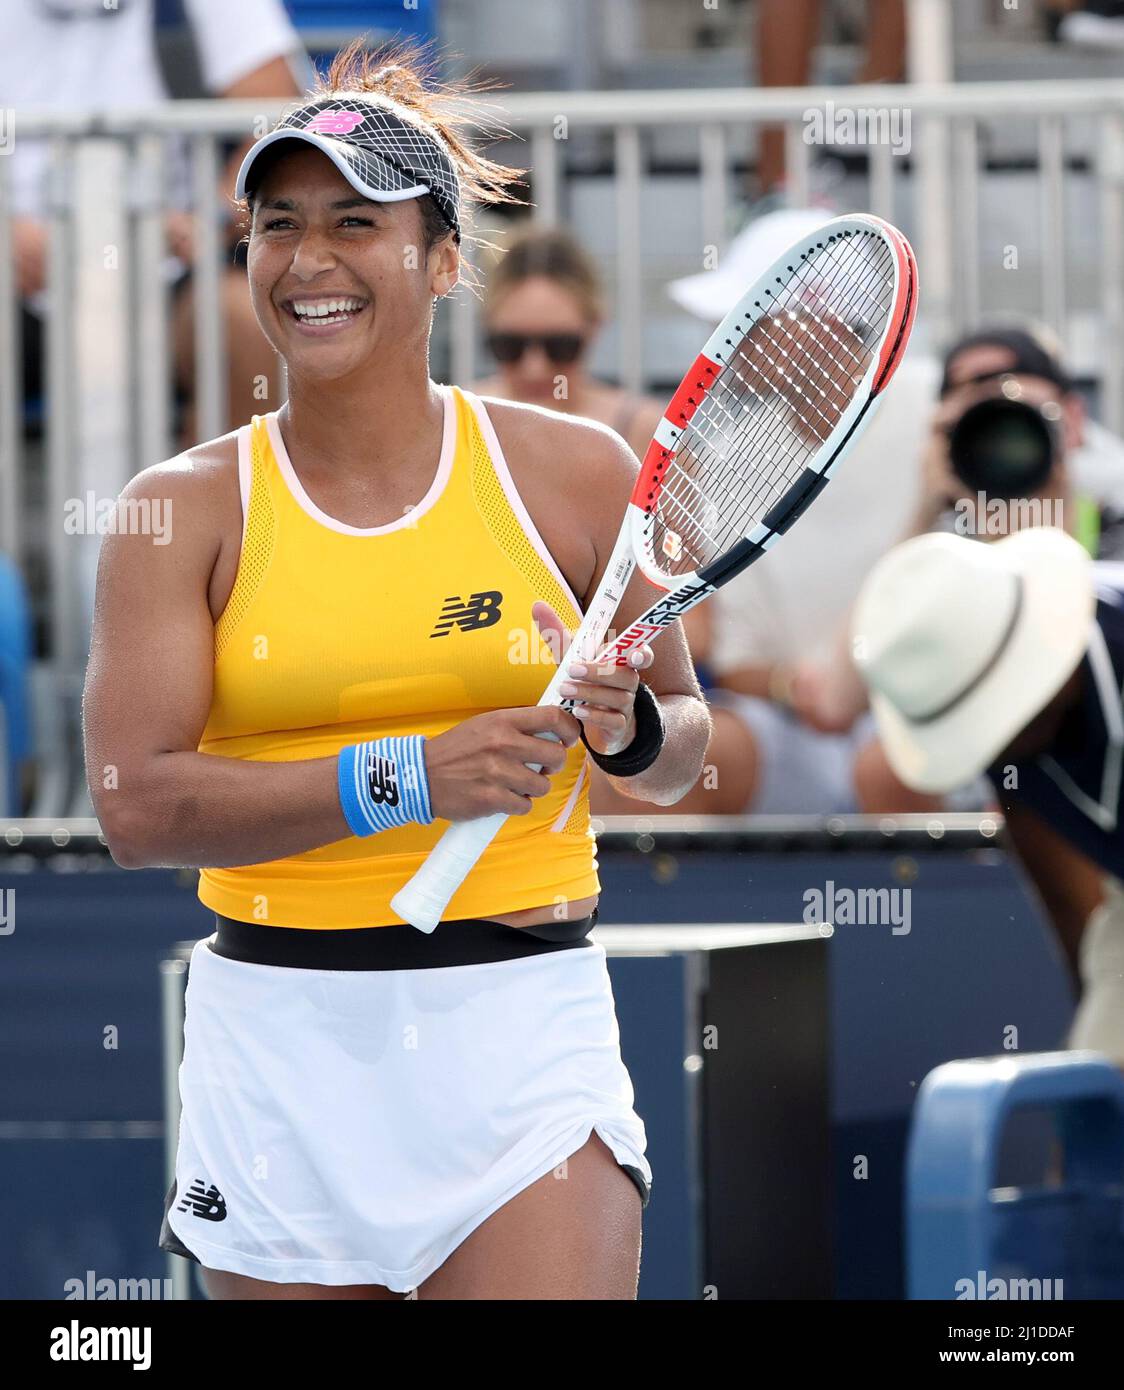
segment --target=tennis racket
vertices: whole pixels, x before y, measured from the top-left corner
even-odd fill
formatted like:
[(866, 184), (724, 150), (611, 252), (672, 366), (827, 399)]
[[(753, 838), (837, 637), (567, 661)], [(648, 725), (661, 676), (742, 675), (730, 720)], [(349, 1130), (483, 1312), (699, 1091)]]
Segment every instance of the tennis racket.
[[(570, 659), (625, 664), (628, 651), (648, 641), (767, 552), (817, 497), (870, 417), (904, 353), (917, 309), (917, 271), (912, 249), (898, 229), (871, 215), (851, 215), (834, 219), (790, 248), (746, 294), (714, 331), (672, 398), (644, 458), (620, 533), (597, 594), (574, 637)], [(451, 898), (507, 818), (503, 814), (451, 825), (411, 880), (391, 900), (402, 919), (428, 933), (438, 924)], [(636, 567), (664, 595), (606, 647), (602, 643)], [(575, 702), (558, 696), (568, 662), (560, 664), (539, 703), (572, 708)]]

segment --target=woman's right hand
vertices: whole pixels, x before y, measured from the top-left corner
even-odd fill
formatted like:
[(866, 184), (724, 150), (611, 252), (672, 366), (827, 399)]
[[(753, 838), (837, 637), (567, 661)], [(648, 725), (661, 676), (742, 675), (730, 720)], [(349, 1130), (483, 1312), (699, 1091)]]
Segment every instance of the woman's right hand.
[[(580, 721), (558, 706), (536, 706), (485, 712), (425, 741), (424, 750), (433, 816), (453, 821), (473, 820), (495, 814), (526, 815), (532, 808), (534, 800), (550, 790), (550, 776), (562, 770), (569, 750), (580, 738)], [(534, 773), (528, 764), (541, 764), (543, 771)], [(552, 734), (554, 739), (538, 739), (539, 732)]]

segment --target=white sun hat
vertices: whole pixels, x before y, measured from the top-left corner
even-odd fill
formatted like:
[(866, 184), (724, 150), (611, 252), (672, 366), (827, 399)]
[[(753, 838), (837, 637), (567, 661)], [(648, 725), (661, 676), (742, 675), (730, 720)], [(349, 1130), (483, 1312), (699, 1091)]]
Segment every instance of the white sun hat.
[(791, 245), (833, 219), (838, 214), (825, 209), (782, 209), (758, 217), (741, 230), (731, 243), (716, 268), (673, 281), (668, 286), (668, 294), (675, 303), (705, 321), (718, 323), (745, 292)]
[(917, 537), (888, 552), (871, 571), (858, 597), (852, 623), (854, 660), (867, 685), (882, 745), (893, 770), (906, 785), (919, 791), (944, 792), (964, 785), (983, 772), (1064, 685), (1086, 652), (1096, 604), (1090, 557), (1080, 543), (1058, 528), (1029, 527), (992, 544), (939, 532)]

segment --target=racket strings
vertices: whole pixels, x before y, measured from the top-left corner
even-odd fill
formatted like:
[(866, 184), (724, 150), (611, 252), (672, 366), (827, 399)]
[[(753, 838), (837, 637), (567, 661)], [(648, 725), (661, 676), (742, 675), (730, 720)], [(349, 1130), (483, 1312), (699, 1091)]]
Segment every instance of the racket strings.
[(764, 517), (808, 466), (840, 423), (883, 338), (893, 301), (894, 257), (887, 243), (875, 233), (859, 233), (827, 241), (796, 266), (790, 279), (776, 287), (763, 313), (747, 325), (740, 339), (732, 332), (720, 373), (687, 426), (668, 462), (650, 529), (654, 559), (671, 575), (695, 570), (726, 551)]
[[(792, 425), (792, 416), (804, 437), (799, 452), (810, 457), (837, 425), (870, 363), (871, 351), (856, 351), (857, 334), (847, 327), (845, 339), (836, 326), (843, 323), (838, 310), (849, 306), (828, 304), (828, 314), (797, 313), (790, 305), (802, 295), (798, 276), (765, 320), (754, 325), (736, 350), (691, 427), (702, 440), (728, 432), (753, 399), (767, 408), (758, 414), (757, 429), (743, 440), (743, 449), (751, 449), (780, 423)], [(846, 298), (857, 312), (848, 316), (859, 321), (865, 333), (880, 336), (890, 304), (892, 257), (884, 246), (885, 256), (884, 294), (876, 322), (869, 319), (869, 289), (856, 277), (846, 283)], [(849, 241), (838, 261), (837, 273), (852, 276), (855, 253)], [(750, 341), (754, 349), (752, 374), (740, 367)], [(825, 298), (821, 282), (817, 287), (817, 298)]]
[[(875, 346), (883, 334), (892, 299), (894, 258), (884, 242), (874, 238), (875, 257), (849, 239), (829, 247), (838, 253), (826, 271), (814, 270), (814, 298), (827, 310), (811, 317), (796, 312), (791, 305), (806, 303), (801, 274), (790, 283), (765, 328), (757, 337), (757, 345), (772, 369), (747, 380), (736, 364), (745, 351), (744, 343), (731, 361), (732, 371), (723, 374), (712, 410), (721, 418), (718, 430), (729, 425), (731, 414), (744, 413), (750, 396), (765, 406), (759, 410), (755, 429), (742, 434), (740, 456), (743, 479), (761, 483), (745, 471), (746, 456), (757, 452), (766, 438), (775, 436), (773, 487), (766, 476), (766, 490), (779, 496), (778, 484), (788, 485), (836, 428), (869, 366)], [(766, 346), (778, 335), (790, 348), (782, 360)], [(818, 398), (813, 417), (807, 410), (808, 385)], [(702, 438), (708, 438), (708, 411), (698, 428)]]

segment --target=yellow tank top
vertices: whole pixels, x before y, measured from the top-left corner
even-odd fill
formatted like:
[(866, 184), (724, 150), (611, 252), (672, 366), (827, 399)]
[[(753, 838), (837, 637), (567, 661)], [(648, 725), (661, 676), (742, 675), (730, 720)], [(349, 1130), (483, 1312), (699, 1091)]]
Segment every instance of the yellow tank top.
[[(546, 600), (572, 631), (580, 620), (580, 607), (519, 498), (485, 408), (475, 396), (445, 387), (445, 434), (438, 469), (427, 495), (401, 519), (369, 530), (350, 527), (323, 514), (305, 493), (287, 456), (275, 413), (256, 417), (238, 433), (245, 533), (234, 588), (216, 627), (213, 699), (199, 752), (260, 761), (312, 760), (362, 740), (411, 733), (435, 736), (482, 711), (536, 704), (554, 669), (553, 657), (530, 617), (533, 601)], [(449, 823), (438, 818), (428, 827), (409, 825), (254, 866), (201, 870), (199, 897), (209, 908), (237, 920), (307, 928), (352, 928), (399, 923), (389, 900), (417, 869)], [(588, 757), (580, 741), (529, 814), (510, 818), (449, 905), (447, 918), (486, 917), (595, 895), (600, 890), (588, 805)]]

